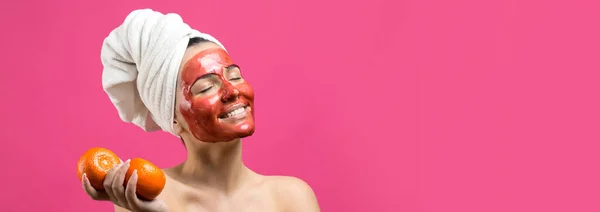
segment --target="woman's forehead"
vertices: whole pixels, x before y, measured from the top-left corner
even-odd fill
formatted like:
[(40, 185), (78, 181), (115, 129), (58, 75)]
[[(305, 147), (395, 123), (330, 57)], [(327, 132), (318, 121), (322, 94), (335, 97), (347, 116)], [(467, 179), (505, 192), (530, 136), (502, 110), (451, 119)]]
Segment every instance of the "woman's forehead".
[(212, 42), (205, 42), (191, 46), (187, 48), (182, 59), (182, 67), (193, 57), (202, 51), (209, 49), (218, 48), (222, 48), (219, 45)]
[(178, 85), (181, 79), (182, 71), (185, 66), (191, 58), (192, 58), (199, 53), (205, 50), (215, 48), (221, 48), (222, 50), (222, 47), (212, 42), (205, 42), (198, 44), (188, 47), (185, 52), (180, 65), (178, 72), (179, 72), (178, 77)]

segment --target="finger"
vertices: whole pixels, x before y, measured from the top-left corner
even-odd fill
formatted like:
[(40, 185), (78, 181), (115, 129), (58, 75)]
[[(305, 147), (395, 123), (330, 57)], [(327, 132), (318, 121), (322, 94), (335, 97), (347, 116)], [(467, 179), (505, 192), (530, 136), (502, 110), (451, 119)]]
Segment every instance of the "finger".
[(119, 169), (123, 164), (120, 164), (110, 169), (107, 174), (103, 182), (103, 184), (105, 191), (108, 195), (111, 201), (116, 204), (119, 204), (118, 200), (115, 195), (113, 190), (112, 183)]
[(131, 210), (134, 211), (147, 211), (160, 212), (169, 211), (167, 206), (165, 202), (159, 199), (155, 199), (150, 201), (140, 200), (137, 196), (136, 191), (137, 183), (138, 179), (137, 170), (134, 170), (127, 184), (125, 193)]
[(129, 167), (129, 161), (131, 160), (127, 160), (123, 165), (118, 168), (111, 184), (112, 184), (112, 191), (114, 196), (117, 200), (122, 206), (128, 206), (127, 200), (125, 196), (124, 187), (123, 183), (125, 178), (126, 173)]
[(138, 178), (137, 171), (138, 170), (134, 170), (127, 184), (125, 192), (125, 195), (130, 207), (133, 209), (138, 209), (141, 207), (142, 203), (137, 197), (136, 192), (136, 186)]
[(109, 200), (109, 198), (106, 192), (101, 191), (97, 191), (91, 184), (85, 173), (84, 173), (82, 177), (82, 187), (87, 194), (94, 200)]

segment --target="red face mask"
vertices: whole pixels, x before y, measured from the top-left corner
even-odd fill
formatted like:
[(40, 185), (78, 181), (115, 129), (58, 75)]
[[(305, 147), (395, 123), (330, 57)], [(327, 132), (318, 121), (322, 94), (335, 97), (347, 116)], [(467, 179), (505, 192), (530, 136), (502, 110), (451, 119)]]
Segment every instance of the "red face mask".
[(182, 71), (182, 84), (184, 100), (180, 105), (180, 111), (183, 117), (187, 121), (191, 133), (198, 139), (205, 142), (223, 142), (245, 137), (252, 135), (255, 129), (253, 101), (254, 99), (254, 92), (248, 83), (241, 76), (240, 69), (223, 49), (216, 48), (202, 51), (189, 60), (185, 65)]

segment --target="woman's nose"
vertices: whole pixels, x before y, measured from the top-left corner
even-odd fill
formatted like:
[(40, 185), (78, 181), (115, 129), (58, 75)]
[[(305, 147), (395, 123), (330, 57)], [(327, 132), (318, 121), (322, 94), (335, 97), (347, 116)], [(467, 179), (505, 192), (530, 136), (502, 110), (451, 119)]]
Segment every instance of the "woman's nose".
[(236, 87), (232, 85), (228, 82), (224, 82), (222, 89), (222, 101), (225, 102), (231, 101), (237, 99), (239, 95), (239, 91)]

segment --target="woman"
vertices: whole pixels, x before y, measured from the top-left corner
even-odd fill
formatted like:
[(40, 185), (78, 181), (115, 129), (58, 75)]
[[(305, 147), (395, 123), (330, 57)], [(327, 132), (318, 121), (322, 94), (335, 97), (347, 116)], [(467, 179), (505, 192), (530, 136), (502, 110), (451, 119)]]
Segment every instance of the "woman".
[(126, 187), (122, 186), (129, 165), (127, 161), (110, 170), (104, 182), (105, 191), (94, 190), (88, 179), (84, 177), (82, 183), (84, 190), (93, 200), (110, 201), (115, 205), (115, 211), (153, 212), (174, 211), (289, 211), (316, 212), (320, 211), (316, 198), (311, 188), (303, 181), (294, 177), (274, 176), (264, 176), (254, 172), (243, 164), (241, 156), (241, 138), (252, 135), (255, 129), (253, 107), (254, 92), (249, 84), (242, 76), (240, 67), (234, 63), (221, 43), (211, 36), (192, 29), (175, 14), (163, 14), (148, 9), (132, 11), (121, 26), (117, 28), (105, 39), (101, 54), (104, 67), (103, 76), (103, 86), (124, 121), (131, 122), (148, 131), (161, 130), (169, 132), (181, 138), (188, 152), (188, 158), (181, 164), (164, 170), (167, 176), (167, 182), (162, 193), (153, 201), (139, 200), (134, 193), (138, 175), (132, 175)]

